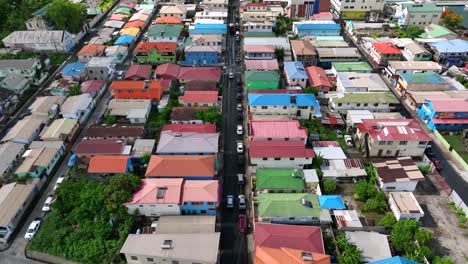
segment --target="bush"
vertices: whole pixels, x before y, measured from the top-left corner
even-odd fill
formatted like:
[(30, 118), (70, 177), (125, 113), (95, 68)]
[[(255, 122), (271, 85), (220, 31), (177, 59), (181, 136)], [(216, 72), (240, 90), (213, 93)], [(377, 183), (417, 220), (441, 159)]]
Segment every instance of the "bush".
[(418, 166), (418, 168), (420, 171), (424, 176), (428, 175), (431, 171), (431, 167), (428, 165), (424, 165), (422, 166)]
[(332, 193), (336, 190), (337, 186), (336, 181), (329, 179), (327, 179), (323, 181), (323, 186), (326, 193)]
[(383, 226), (387, 229), (393, 229), (393, 228), (397, 221), (393, 213), (392, 212), (388, 212), (386, 215), (379, 220), (378, 225)]
[(395, 224), (390, 236), (390, 239), (397, 253), (401, 254), (405, 254), (407, 252), (414, 252), (416, 249), (416, 245), (414, 242), (416, 233), (419, 229), (421, 225), (419, 221), (413, 220), (400, 220)]

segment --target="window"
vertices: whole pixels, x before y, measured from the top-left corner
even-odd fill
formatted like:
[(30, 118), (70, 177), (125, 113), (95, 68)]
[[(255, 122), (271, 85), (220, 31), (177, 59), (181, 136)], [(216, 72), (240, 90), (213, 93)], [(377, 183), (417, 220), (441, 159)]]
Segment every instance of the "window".
[(135, 256), (131, 256), (131, 260), (137, 260), (139, 259)]
[(176, 260), (172, 260), (171, 264), (179, 264), (179, 261)]
[(391, 150), (387, 150), (386, 153), (388, 155), (389, 155), (393, 152)]
[(292, 157), (293, 158), (289, 158), (289, 160), (294, 161), (296, 159)]
[(269, 107), (265, 106), (260, 107), (263, 109), (267, 109)]
[(274, 160), (281, 160), (281, 158), (274, 158)]
[(408, 141), (401, 141), (400, 140), (399, 145), (407, 145)]
[(385, 188), (388, 190), (394, 190), (397, 188), (394, 186), (389, 186)]
[(381, 141), (380, 140), (379, 145), (385, 145), (387, 143), (385, 141)]
[(342, 107), (342, 103), (338, 103), (339, 108), (341, 105)]
[(269, 159), (267, 158), (262, 158), (262, 160), (266, 160), (265, 161)]
[(421, 145), (425, 145), (426, 143), (426, 141), (419, 141), (419, 143), (417, 144)]
[(389, 141), (388, 140), (387, 145), (393, 145), (393, 141)]
[(147, 261), (150, 262), (154, 262), (154, 259), (152, 258), (147, 257)]

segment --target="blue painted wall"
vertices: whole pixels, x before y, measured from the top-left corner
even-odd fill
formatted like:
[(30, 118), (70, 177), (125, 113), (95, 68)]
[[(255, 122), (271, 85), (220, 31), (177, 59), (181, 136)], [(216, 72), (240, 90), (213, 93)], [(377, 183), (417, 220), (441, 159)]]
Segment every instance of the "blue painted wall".
[(180, 206), (181, 210), (181, 214), (186, 215), (203, 215), (201, 214), (210, 215), (216, 215), (216, 213), (217, 203), (213, 203), (209, 204), (208, 202), (202, 202), (194, 204), (194, 202), (187, 202)]
[[(434, 118), (439, 118), (439, 117), (441, 113), (437, 112), (433, 109), (432, 103), (430, 101), (426, 101), (421, 107), (416, 110), (417, 114), (425, 121), (427, 125), (432, 131), (437, 130), (459, 130), (466, 129), (468, 128), (468, 124), (434, 124), (433, 121)], [(458, 112), (454, 114), (454, 118), (458, 118), (467, 119), (468, 117), (468, 110), (467, 108), (467, 112)]]

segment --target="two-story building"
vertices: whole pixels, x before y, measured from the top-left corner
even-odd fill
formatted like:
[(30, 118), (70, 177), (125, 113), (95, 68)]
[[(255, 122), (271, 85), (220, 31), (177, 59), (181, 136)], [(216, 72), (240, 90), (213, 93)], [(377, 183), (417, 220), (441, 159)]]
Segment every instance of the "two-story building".
[(379, 13), (383, 11), (384, 5), (384, 1), (382, 0), (338, 0), (331, 0), (331, 9), (334, 14), (343, 19), (348, 19), (363, 20), (372, 13)]
[(105, 81), (113, 79), (113, 76), (115, 72), (115, 64), (112, 57), (93, 57), (87, 62), (86, 67), (86, 71), (88, 80), (105, 80)]
[(275, 53), (275, 47), (271, 45), (244, 45), (243, 49), (244, 51), (244, 55), (245, 59), (250, 60), (269, 60), (274, 59), (276, 58)]
[(424, 216), (424, 212), (412, 192), (396, 192), (391, 191), (393, 192), (389, 192), (389, 200), (388, 200), (390, 208), (394, 215), (397, 221), (402, 220), (419, 220)]
[(453, 65), (457, 66), (461, 66), (464, 62), (466, 57), (468, 57), (468, 41), (460, 39), (453, 39), (451, 40), (445, 40), (429, 43), (428, 44), (434, 52), (434, 57), (435, 61), (447, 67), (453, 66)]
[(328, 93), (333, 87), (324, 69), (321, 68), (316, 66), (308, 66), (310, 67), (305, 68), (307, 76), (308, 76), (308, 81), (310, 86), (317, 88), (322, 92)]
[(279, 73), (276, 71), (244, 71), (244, 80), (247, 92), (251, 90), (274, 90), (278, 89), (280, 77)]
[(294, 61), (292, 62), (284, 62), (284, 73), (286, 78), (286, 82), (289, 87), (299, 86), (304, 89), (305, 87), (306, 89), (308, 77), (303, 64), (299, 61)]
[(399, 8), (395, 15), (395, 17), (399, 26), (417, 26), (421, 28), (432, 23), (438, 24), (442, 14), (443, 8), (442, 6), (439, 6), (434, 3), (417, 3), (411, 2), (409, 3), (401, 3), (401, 9)]
[(200, 65), (201, 66), (210, 66), (219, 65), (221, 62), (221, 46), (195, 46), (191, 45), (184, 48), (184, 54), (185, 60), (180, 62), (181, 65), (194, 66)]
[[(182, 178), (186, 180), (213, 180), (216, 174), (215, 161), (215, 155), (153, 155), (150, 160), (144, 177), (151, 178)], [(184, 163), (184, 167), (180, 165)]]
[(189, 26), (189, 32), (190, 36), (195, 35), (220, 35), (225, 36), (227, 32), (227, 25), (225, 24), (197, 24)]
[(418, 72), (419, 73), (401, 73), (397, 82), (395, 89), (401, 96), (405, 96), (411, 92), (426, 91), (441, 91), (448, 90), (451, 84), (449, 83), (437, 73), (429, 72), (422, 73)]
[(251, 165), (257, 168), (279, 168), (302, 169), (304, 166), (312, 164), (313, 159), (315, 155), (313, 150), (305, 147), (304, 143), (300, 141), (288, 141), (282, 140), (280, 141), (250, 141), (249, 146), (249, 156)]
[(145, 124), (151, 110), (151, 100), (145, 99), (112, 99), (108, 105), (108, 114), (111, 116), (115, 116), (119, 122), (134, 124)]
[(301, 128), (299, 121), (295, 120), (280, 120), (276, 121), (262, 120), (254, 120), (250, 122), (250, 140), (255, 141), (299, 141), (305, 144), (307, 140), (307, 131), (305, 128)]
[(330, 0), (319, 0), (315, 1), (297, 0), (293, 0), (291, 1), (287, 1), (286, 13), (287, 13), (289, 17), (297, 17), (301, 19), (310, 19), (314, 18), (314, 14), (317, 14), (321, 12), (329, 12), (330, 6)]
[(401, 73), (417, 73), (419, 72), (423, 73), (427, 72), (434, 73), (439, 73), (442, 71), (442, 67), (438, 63), (431, 61), (389, 61), (388, 66), (385, 68), (384, 75), (391, 79), (394, 84)]
[[(34, 178), (39, 178), (44, 175), (49, 176), (60, 158), (64, 151), (64, 146), (62, 142), (56, 141), (58, 142), (45, 142), (44, 146), (42, 146), (35, 148), (31, 147), (23, 154), (21, 163), (14, 173), (18, 177), (24, 177), (29, 175)], [(51, 144), (47, 147), (45, 144)]]
[(292, 29), (294, 34), (300, 37), (311, 36), (340, 36), (341, 26), (333, 21), (307, 21), (305, 22), (293, 22)]
[(422, 106), (416, 110), (418, 114), (426, 123), (428, 127), (432, 130), (462, 130), (468, 128), (468, 98), (427, 98)]
[(41, 116), (31, 115), (23, 118), (24, 119), (18, 120), (15, 124), (0, 141), (2, 143), (8, 142), (10, 141), (15, 143), (30, 144), (37, 136), (42, 130), (46, 123), (48, 123), (49, 119), (47, 116)]
[(148, 99), (154, 101), (160, 101), (164, 90), (169, 88), (171, 81), (165, 80), (149, 80), (142, 81), (138, 80), (134, 81), (120, 80), (116, 80), (112, 82), (109, 88), (111, 91), (112, 97), (118, 99)]
[(95, 44), (90, 44), (83, 46), (83, 47), (78, 53), (78, 61), (83, 62), (87, 62), (91, 60), (91, 58), (95, 57), (104, 56), (104, 52), (106, 48), (106, 46), (105, 45)]
[(316, 195), (304, 193), (262, 193), (258, 195), (258, 222), (263, 223), (309, 225), (318, 225), (322, 221), (320, 221), (322, 209), (321, 209)]
[(273, 22), (269, 21), (265, 21), (263, 22), (247, 22), (242, 25), (244, 34), (248, 32), (258, 32), (256, 33), (265, 32), (269, 32), (271, 33), (273, 29)]
[(80, 39), (84, 33), (78, 35), (74, 35), (64, 30), (41, 30), (39, 31), (15, 31), (10, 34), (2, 40), (3, 44), (7, 47), (14, 49), (21, 49), (27, 52), (47, 52), (66, 53), (70, 52), (75, 45)]
[(187, 14), (187, 10), (186, 6), (182, 5), (165, 5), (160, 8), (159, 13), (160, 17), (175, 17), (183, 20), (184, 19), (186, 18)]
[(177, 43), (181, 32), (183, 27), (182, 25), (176, 24), (154, 24), (150, 29), (147, 34), (148, 36), (148, 42), (173, 42)]
[(63, 118), (77, 119), (81, 125), (82, 124), (85, 123), (95, 106), (96, 100), (89, 94), (80, 94), (80, 95), (68, 97), (61, 107), (60, 114)]
[(305, 40), (292, 40), (290, 41), (291, 45), (291, 48), (293, 57), (295, 61), (300, 61), (305, 67), (312, 66), (316, 65), (317, 63), (318, 58), (317, 53), (314, 47), (309, 41)]
[(198, 113), (201, 111), (205, 111), (209, 108), (205, 107), (197, 107), (193, 106), (191, 107), (186, 106), (182, 107), (174, 107), (171, 112), (169, 119), (172, 124), (202, 124), (205, 122), (200, 118)]
[(357, 129), (354, 136), (356, 147), (365, 155), (369, 157), (399, 157), (404, 156), (421, 157), (424, 153), (426, 147), (431, 140), (429, 136), (419, 124), (417, 120), (413, 119), (403, 119), (363, 119), (361, 124), (357, 124)]
[(195, 19), (212, 19), (221, 20), (225, 22), (226, 22), (228, 17), (228, 13), (227, 10), (219, 9), (217, 10), (206, 10), (198, 12), (196, 12), (195, 17)]
[(31, 83), (38, 84), (47, 77), (47, 73), (42, 73), (42, 67), (41, 63), (39, 59), (31, 58), (32, 59), (4, 60), (0, 60), (0, 79), (6, 78), (10, 75), (21, 76), (27, 80)]
[(185, 91), (183, 95), (178, 98), (179, 103), (180, 103), (186, 106), (218, 106), (218, 91)]
[(345, 48), (316, 48), (319, 59), (319, 66), (326, 68), (331, 68), (333, 62), (358, 62), (363, 58), (357, 48), (343, 47)]
[(348, 110), (368, 110), (372, 112), (391, 112), (397, 110), (400, 104), (399, 100), (390, 92), (366, 92), (362, 93), (335, 93), (330, 96), (328, 105), (330, 110), (340, 112), (338, 113), (346, 114)]
[(389, 42), (373, 42), (370, 49), (370, 57), (375, 64), (381, 66), (386, 66), (388, 63), (388, 61), (397, 61), (402, 60), (402, 53), (400, 49), (391, 43)]
[(320, 107), (318, 102), (313, 94), (273, 94), (263, 93), (259, 94), (253, 93), (249, 93), (248, 100), (250, 113), (254, 115), (285, 115), (292, 119), (310, 119), (321, 116), (320, 111)]
[(134, 50), (134, 54), (136, 58), (138, 63), (143, 63), (160, 64), (170, 62), (176, 62), (176, 53), (177, 43), (173, 42), (139, 42)]
[(432, 57), (432, 54), (422, 46), (415, 42), (412, 42), (405, 45), (402, 53), (405, 59), (409, 61), (431, 61)]
[(344, 93), (369, 92), (386, 92), (390, 90), (385, 83), (379, 75), (375, 73), (368, 73), (346, 72), (339, 72), (336, 77), (336, 91)]
[(160, 137), (159, 141), (157, 145), (156, 153), (159, 155), (217, 155), (219, 147), (219, 133), (208, 133), (186, 132), (182, 132), (162, 131)]

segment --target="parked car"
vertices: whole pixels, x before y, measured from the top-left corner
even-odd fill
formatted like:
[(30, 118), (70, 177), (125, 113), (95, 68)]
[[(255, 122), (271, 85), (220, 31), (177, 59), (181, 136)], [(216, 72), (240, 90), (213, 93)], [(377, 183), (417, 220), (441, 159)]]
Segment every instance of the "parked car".
[(242, 58), (240, 57), (236, 57), (236, 62), (241, 62)]
[(237, 107), (237, 111), (239, 111), (239, 112), (243, 110), (242, 104), (239, 103), (239, 105), (238, 103), (236, 109)]
[(234, 74), (235, 73), (231, 72), (229, 74), (229, 79), (233, 79), (234, 78)]
[(233, 208), (234, 206), (234, 196), (232, 195), (228, 195), (227, 198), (227, 208)]
[(243, 135), (243, 126), (241, 125), (237, 125), (237, 132), (236, 130), (237, 134), (238, 135)]
[(435, 156), (435, 154), (433, 150), (432, 146), (428, 146), (425, 150), (426, 157), (427, 155), (430, 159), (431, 158)]
[(244, 95), (240, 92), (237, 93), (237, 98), (238, 100), (242, 100), (243, 96)]
[(345, 135), (344, 138), (345, 142), (347, 146), (351, 146), (352, 148), (353, 144), (352, 137), (349, 135)]
[(336, 130), (337, 138), (343, 138), (343, 134), (341, 130)]
[(243, 185), (244, 183), (244, 175), (242, 174), (237, 174), (238, 182), (239, 185)]
[(242, 121), (243, 119), (243, 114), (238, 114), (238, 116), (237, 117), (239, 121)]
[(237, 141), (237, 152), (238, 154), (242, 154), (244, 152), (244, 148), (243, 143), (242, 141)]
[(440, 160), (436, 159), (431, 159), (431, 161), (433, 164), (437, 171), (441, 171), (443, 168), (443, 166)]
[(42, 211), (45, 212), (49, 212), (51, 210), (50, 205), (56, 201), (57, 197), (54, 195), (49, 195), (46, 200), (43, 207), (42, 206)]
[(35, 218), (31, 223), (28, 228), (26, 233), (24, 237), (25, 239), (30, 240), (34, 237), (38, 230), (41, 224), (42, 220), (42, 219), (39, 218)]
[(63, 175), (59, 177), (56, 182), (54, 186), (53, 191), (55, 192), (63, 182), (64, 181), (69, 177), (67, 175)]
[(243, 167), (245, 162), (245, 160), (244, 155), (238, 155), (237, 164), (238, 162), (239, 167)]
[(240, 233), (244, 233), (247, 225), (246, 220), (246, 215), (244, 214), (239, 214), (238, 230)]
[(246, 209), (246, 200), (244, 195), (240, 195), (238, 196), (239, 202), (239, 209)]

